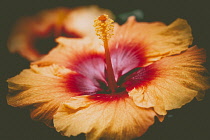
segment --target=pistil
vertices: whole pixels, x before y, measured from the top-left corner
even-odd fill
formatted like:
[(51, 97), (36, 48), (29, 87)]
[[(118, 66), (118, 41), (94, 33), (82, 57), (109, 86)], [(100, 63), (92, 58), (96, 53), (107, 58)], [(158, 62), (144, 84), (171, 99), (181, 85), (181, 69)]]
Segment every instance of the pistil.
[(112, 19), (108, 18), (108, 15), (100, 15), (94, 22), (94, 26), (96, 31), (96, 35), (100, 37), (98, 38), (102, 40), (104, 44), (105, 54), (105, 58), (107, 70), (108, 85), (109, 89), (110, 87), (111, 93), (115, 93), (117, 88), (117, 86), (113, 70), (110, 54), (108, 45), (108, 41), (111, 37), (113, 34), (114, 25), (112, 24), (114, 21)]

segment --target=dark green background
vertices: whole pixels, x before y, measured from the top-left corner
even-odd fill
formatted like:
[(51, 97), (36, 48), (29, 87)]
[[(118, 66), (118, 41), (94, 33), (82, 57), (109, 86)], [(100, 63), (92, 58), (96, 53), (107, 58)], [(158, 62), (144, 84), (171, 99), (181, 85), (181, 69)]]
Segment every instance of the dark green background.
[[(206, 49), (208, 58), (206, 65), (210, 71), (210, 36), (209, 32), (210, 22), (210, 10), (208, 0), (155, 0), (113, 0), (109, 1), (105, 0), (33, 0), (1, 0), (0, 5), (0, 76), (1, 80), (0, 91), (0, 140), (66, 140), (70, 138), (62, 136), (54, 130), (47, 127), (41, 123), (33, 121), (30, 119), (28, 111), (21, 109), (11, 107), (6, 104), (5, 96), (7, 93), (7, 85), (4, 81), (10, 77), (14, 76), (24, 69), (29, 67), (29, 62), (17, 55), (11, 54), (7, 51), (6, 41), (13, 25), (17, 19), (23, 16), (34, 15), (39, 11), (47, 8), (51, 8), (61, 6), (72, 7), (86, 5), (96, 4), (101, 7), (110, 9), (117, 15), (137, 9), (141, 9), (144, 13), (145, 18), (141, 21), (161, 21), (169, 24), (177, 18), (183, 18), (188, 21), (192, 28), (194, 38), (194, 42), (193, 44)], [(169, 111), (163, 123), (156, 122), (139, 140), (206, 140), (210, 139), (210, 91), (208, 90), (205, 98), (203, 101), (199, 102), (195, 100), (181, 108), (181, 109)], [(79, 140), (85, 137), (82, 135), (71, 139)]]

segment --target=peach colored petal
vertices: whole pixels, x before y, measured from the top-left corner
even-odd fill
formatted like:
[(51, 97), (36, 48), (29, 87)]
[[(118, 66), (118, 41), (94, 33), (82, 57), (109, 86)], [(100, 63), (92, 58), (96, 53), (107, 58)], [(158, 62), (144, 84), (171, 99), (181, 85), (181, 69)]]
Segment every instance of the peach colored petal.
[(10, 94), (7, 95), (7, 101), (9, 105), (16, 107), (29, 107), (32, 111), (31, 115), (33, 119), (42, 121), (48, 125), (52, 125), (52, 117), (55, 112), (59, 106), (61, 102), (65, 101), (65, 100), (71, 98), (69, 97), (74, 96), (77, 94), (67, 92), (67, 91), (62, 82), (63, 82), (63, 76), (64, 76), (68, 73), (72, 73), (72, 71), (56, 65), (54, 65), (47, 67), (41, 67), (41, 68), (34, 65), (30, 68), (32, 69), (27, 69), (23, 71), (18, 75), (8, 80)]
[(56, 39), (56, 42), (58, 42), (58, 46), (51, 50), (48, 55), (47, 55), (41, 59), (32, 63), (33, 64), (41, 66), (47, 66), (52, 64), (56, 64), (67, 67), (72, 64), (72, 60), (78, 59), (80, 55), (85, 54), (104, 53), (103, 46), (100, 45), (100, 40), (94, 37), (91, 37), (79, 39), (73, 39), (64, 37), (60, 37)]
[(206, 73), (206, 69), (201, 65), (205, 60), (205, 55), (203, 49), (199, 49), (195, 46), (194, 46), (181, 54), (164, 58), (150, 65), (145, 68), (146, 76), (154, 78), (147, 83), (135, 88), (129, 92), (129, 96), (132, 97), (136, 105), (147, 108), (153, 107), (156, 112), (161, 115), (165, 115), (167, 110), (171, 110), (174, 109), (179, 108), (189, 102), (195, 97), (201, 97), (204, 90), (210, 88), (210, 84), (207, 77)]
[(91, 99), (91, 96), (76, 96), (78, 97), (73, 97), (60, 106), (57, 112), (54, 117), (54, 123), (56, 130), (66, 136), (75, 136), (81, 133), (86, 133), (86, 139), (89, 140), (107, 139), (108, 140), (118, 140), (122, 139), (129, 140), (133, 138), (138, 137), (145, 133), (149, 126), (154, 123), (154, 118), (157, 114), (151, 109), (147, 109), (138, 107), (133, 103), (132, 99), (128, 98), (128, 97), (117, 100), (107, 101), (103, 101)]
[(113, 36), (110, 41), (110, 46), (112, 47), (116, 47), (116, 48), (121, 45), (125, 46), (130, 45), (128, 46), (133, 46), (138, 45), (141, 50), (139, 55), (143, 55), (147, 59), (147, 63), (142, 66), (145, 66), (150, 64), (150, 63), (160, 59), (164, 57), (172, 55), (182, 53), (180, 52), (185, 51), (192, 42), (192, 38), (191, 29), (190, 27), (185, 20), (181, 19), (176, 20), (168, 26), (160, 22), (136, 22), (134, 17), (129, 17), (128, 21), (124, 24), (123, 25), (116, 28)]
[[(32, 105), (34, 106), (30, 106), (30, 108), (29, 109), (31, 113), (30, 114), (31, 118), (34, 120), (43, 122), (50, 127), (54, 127), (53, 122), (53, 116), (56, 112), (58, 108), (62, 101), (63, 103), (63, 101), (68, 99), (71, 97), (65, 96), (67, 97), (63, 96), (59, 96), (61, 95), (53, 97), (52, 98), (50, 101), (46, 102), (38, 103)], [(50, 93), (53, 94), (53, 93), (54, 92)], [(63, 93), (61, 92), (60, 92), (61, 94)], [(54, 94), (56, 94), (55, 92)], [(57, 98), (59, 99), (56, 99)]]
[(17, 24), (14, 28), (8, 42), (8, 47), (11, 53), (18, 53), (24, 57), (31, 61), (34, 61), (40, 59), (43, 55), (37, 50), (35, 45), (34, 44), (35, 39), (38, 38), (45, 38), (49, 37), (52, 32), (54, 37), (57, 37), (62, 35), (63, 30), (69, 34), (77, 35), (75, 36), (78, 37), (83, 37), (95, 35), (95, 32), (92, 25), (93, 23), (94, 18), (104, 13), (106, 13), (113, 17), (111, 12), (109, 10), (98, 8), (100, 7), (94, 6), (83, 6), (85, 7), (81, 7), (70, 9), (61, 7), (59, 8), (51, 9), (42, 11), (36, 15), (35, 16), (23, 18), (19, 20)]

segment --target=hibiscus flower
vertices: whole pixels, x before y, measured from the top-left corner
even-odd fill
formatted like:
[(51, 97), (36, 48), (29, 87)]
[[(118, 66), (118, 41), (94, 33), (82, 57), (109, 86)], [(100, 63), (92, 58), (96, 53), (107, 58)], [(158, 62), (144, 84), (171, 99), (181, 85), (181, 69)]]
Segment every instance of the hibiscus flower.
[(191, 29), (185, 20), (181, 19), (176, 20), (168, 26), (160, 22), (136, 22), (134, 17), (130, 17), (126, 23), (121, 26), (114, 24), (114, 35), (112, 35), (113, 26), (112, 21), (107, 16), (103, 15), (96, 19), (95, 23), (97, 34), (103, 42), (101, 42), (94, 37), (80, 38), (76, 39), (61, 37), (57, 38), (58, 46), (42, 59), (31, 64), (31, 68), (25, 70), (18, 75), (8, 80), (9, 84), (10, 93), (7, 97), (8, 102), (11, 106), (30, 108), (32, 119), (42, 121), (51, 126), (53, 120), (55, 129), (59, 132), (66, 136), (75, 136), (81, 133), (85, 133), (88, 140), (101, 139), (130, 139), (141, 136), (154, 122), (155, 115), (161, 122), (168, 110), (179, 108), (190, 101), (195, 97), (201, 99), (203, 91), (209, 88), (208, 78), (206, 75), (207, 71), (202, 65), (205, 60), (205, 54), (203, 49), (200, 49), (195, 46), (188, 48), (192, 41)]
[[(8, 45), (9, 51), (13, 53), (17, 53), (31, 61), (39, 60), (43, 55), (39, 48), (43, 47), (48, 48), (50, 46), (37, 46), (36, 44), (39, 40), (43, 39), (47, 40), (47, 38), (56, 38), (59, 36), (65, 36), (73, 38), (82, 38), (95, 33), (92, 26), (92, 22), (95, 17), (105, 13), (113, 17), (112, 13), (108, 9), (103, 9), (93, 5), (94, 6), (88, 6), (73, 8), (72, 9), (63, 7), (46, 10), (39, 12), (37, 15), (29, 17), (25, 17), (19, 20), (14, 28), (8, 41)], [(51, 48), (53, 47), (55, 46), (51, 46)]]

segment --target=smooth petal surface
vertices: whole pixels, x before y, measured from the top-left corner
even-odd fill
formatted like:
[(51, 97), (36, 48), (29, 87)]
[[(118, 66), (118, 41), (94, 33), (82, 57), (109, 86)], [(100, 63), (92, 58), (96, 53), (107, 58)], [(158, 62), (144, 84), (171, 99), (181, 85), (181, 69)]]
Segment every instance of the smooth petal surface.
[(48, 125), (52, 125), (52, 119), (53, 115), (59, 106), (61, 102), (65, 101), (65, 100), (71, 98), (69, 97), (74, 96), (77, 94), (67, 92), (67, 90), (63, 85), (63, 76), (64, 76), (69, 73), (74, 73), (65, 68), (54, 65), (47, 67), (38, 67), (34, 65), (30, 68), (32, 69), (27, 69), (23, 71), (18, 75), (8, 80), (10, 94), (7, 95), (7, 101), (9, 105), (16, 107), (30, 107), (31, 111), (32, 111), (31, 116), (33, 119), (42, 121)]
[(54, 123), (56, 130), (66, 136), (75, 136), (81, 133), (86, 133), (87, 140), (96, 140), (100, 139), (115, 140), (129, 140), (135, 137), (141, 136), (148, 128), (148, 127), (154, 123), (154, 118), (156, 114), (152, 109), (148, 109), (137, 107), (130, 98), (127, 97), (115, 100), (107, 100), (109, 101), (94, 99), (94, 96), (76, 96), (78, 97), (73, 97), (62, 105), (59, 108), (54, 118)]
[(88, 36), (95, 36), (95, 32), (93, 28), (93, 22), (94, 18), (101, 15), (105, 13), (109, 15), (110, 17), (114, 17), (110, 10), (100, 8), (96, 6), (85, 6), (71, 9), (67, 8), (58, 8), (47, 10), (42, 11), (36, 15), (31, 17), (28, 17), (20, 19), (12, 32), (8, 42), (8, 47), (11, 53), (17, 53), (31, 61), (34, 61), (39, 59), (45, 54), (41, 54), (37, 49), (37, 45), (36, 47), (35, 44), (36, 39), (45, 38), (49, 37), (53, 32), (53, 37), (63, 36), (67, 36), (71, 38), (82, 38)]
[(116, 28), (113, 36), (110, 41), (110, 46), (112, 49), (117, 48), (128, 46), (135, 47), (137, 46), (139, 48), (139, 52), (138, 57), (145, 58), (147, 58), (145, 62), (140, 64), (139, 66), (145, 66), (164, 57), (172, 55), (182, 53), (180, 52), (185, 51), (192, 42), (192, 38), (191, 29), (190, 27), (185, 20), (181, 19), (176, 20), (168, 26), (163, 23), (159, 22), (136, 22), (136, 21), (134, 17), (130, 17), (126, 23)]
[(56, 8), (54, 9), (46, 10), (42, 11), (36, 15), (35, 16), (27, 17), (23, 18), (19, 20), (14, 28), (8, 41), (8, 47), (9, 51), (13, 53), (17, 53), (31, 61), (37, 60), (38, 59), (42, 57), (42, 54), (39, 53), (35, 46), (34, 42), (36, 38), (45, 38), (50, 35), (50, 31), (51, 31), (55, 32), (55, 36), (61, 34), (65, 17), (69, 14), (70, 10), (71, 9), (65, 8)]
[(191, 101), (195, 97), (201, 97), (204, 90), (210, 88), (210, 84), (209, 83), (206, 69), (201, 65), (205, 60), (205, 54), (203, 49), (198, 49), (196, 46), (191, 48), (179, 55), (172, 56), (164, 58), (146, 67), (141, 69), (128, 80), (125, 84), (129, 90), (135, 88), (129, 92), (130, 97), (132, 97), (136, 105), (147, 108), (153, 107), (157, 113), (161, 115), (165, 115), (167, 110), (178, 108)]

